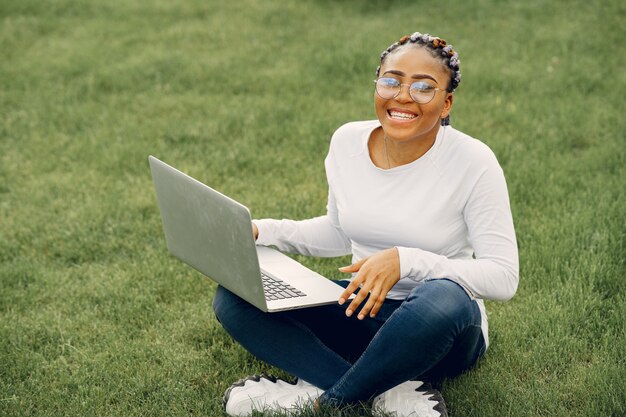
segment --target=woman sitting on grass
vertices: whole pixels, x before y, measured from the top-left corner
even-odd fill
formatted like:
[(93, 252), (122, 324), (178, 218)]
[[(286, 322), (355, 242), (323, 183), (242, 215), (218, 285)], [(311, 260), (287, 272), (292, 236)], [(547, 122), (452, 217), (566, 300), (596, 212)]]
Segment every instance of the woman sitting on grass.
[(226, 413), (239, 416), (252, 414), (252, 410), (283, 410), (313, 402), (316, 408), (370, 404), (376, 409), (399, 416), (447, 416), (441, 396), (421, 381), (437, 381), (460, 374), (474, 365), (488, 347), (487, 320), (483, 299), (508, 300), (515, 294), (518, 283), (518, 255), (505, 178), (493, 152), (484, 144), (448, 125), (455, 90), (461, 80), (458, 55), (443, 39), (416, 32), (397, 41), (384, 51), (376, 75), (374, 101), (377, 120), (347, 123), (334, 133), (325, 162), (329, 191), (327, 215), (302, 221), (258, 219), (253, 226), (258, 245), (272, 245), (283, 251), (315, 256), (338, 256), (352, 253), (353, 264), (339, 270), (353, 275), (350, 281), (338, 281), (346, 289), (337, 304), (277, 313), (266, 314), (219, 286), (213, 303), (216, 315), (225, 329), (254, 356), (297, 377), (297, 382), (290, 383), (271, 377), (249, 377), (231, 386), (225, 394)]

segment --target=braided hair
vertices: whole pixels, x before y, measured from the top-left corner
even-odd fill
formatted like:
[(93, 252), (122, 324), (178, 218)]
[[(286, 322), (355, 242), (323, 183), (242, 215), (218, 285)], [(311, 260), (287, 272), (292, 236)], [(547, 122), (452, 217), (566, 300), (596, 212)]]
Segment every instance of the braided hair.
[[(381, 67), (388, 56), (405, 45), (418, 45), (423, 47), (432, 54), (433, 57), (440, 59), (450, 72), (450, 79), (446, 91), (453, 93), (460, 83), (461, 79), (461, 74), (459, 66), (460, 62), (458, 57), (458, 53), (454, 51), (453, 47), (444, 40), (440, 38), (418, 32), (412, 34), (404, 36), (397, 41), (393, 43), (384, 51), (380, 54), (380, 64), (376, 70), (376, 76), (379, 77)], [(445, 126), (450, 124), (450, 115), (441, 120), (441, 125)]]

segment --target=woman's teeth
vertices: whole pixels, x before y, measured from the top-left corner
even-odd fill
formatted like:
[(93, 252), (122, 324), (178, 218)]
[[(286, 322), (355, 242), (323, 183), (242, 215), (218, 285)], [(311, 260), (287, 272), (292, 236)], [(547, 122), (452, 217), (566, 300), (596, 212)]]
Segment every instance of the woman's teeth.
[(395, 111), (389, 111), (389, 113), (390, 117), (394, 119), (405, 120), (409, 120), (413, 119), (417, 117), (417, 115), (413, 114)]

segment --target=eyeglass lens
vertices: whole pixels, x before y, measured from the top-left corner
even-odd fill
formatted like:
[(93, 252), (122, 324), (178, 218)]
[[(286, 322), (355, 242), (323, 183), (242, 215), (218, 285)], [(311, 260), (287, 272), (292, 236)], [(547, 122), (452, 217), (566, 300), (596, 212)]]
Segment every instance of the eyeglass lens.
[[(427, 103), (432, 100), (436, 92), (436, 88), (425, 82), (421, 81), (417, 81), (409, 85), (409, 93), (411, 97), (415, 102), (423, 104)], [(396, 97), (400, 94), (403, 85), (397, 80), (393, 78), (387, 78), (383, 77), (376, 80), (376, 90), (379, 96), (385, 99), (392, 99)]]

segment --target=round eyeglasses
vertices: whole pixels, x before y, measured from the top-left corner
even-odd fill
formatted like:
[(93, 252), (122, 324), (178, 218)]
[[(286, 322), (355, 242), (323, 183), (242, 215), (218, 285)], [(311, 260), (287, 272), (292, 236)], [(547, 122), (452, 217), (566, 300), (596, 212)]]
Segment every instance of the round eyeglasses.
[(394, 99), (400, 94), (402, 86), (409, 85), (409, 94), (413, 101), (420, 104), (425, 104), (431, 101), (438, 91), (445, 91), (424, 81), (417, 81), (410, 84), (403, 84), (395, 78), (387, 77), (381, 77), (374, 81), (377, 94), (384, 99)]

